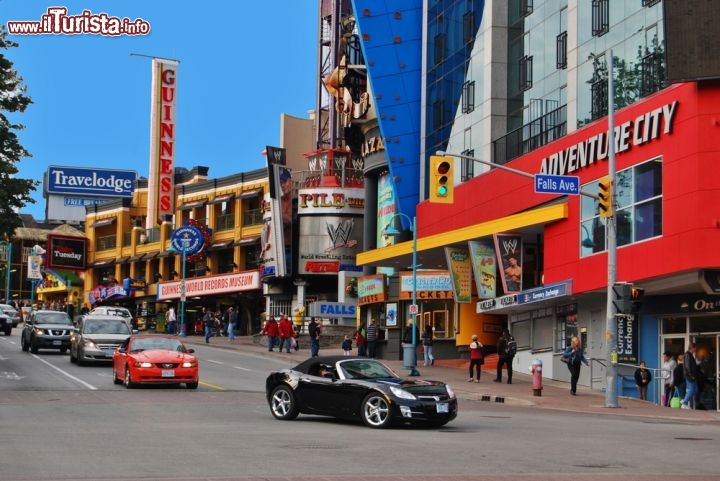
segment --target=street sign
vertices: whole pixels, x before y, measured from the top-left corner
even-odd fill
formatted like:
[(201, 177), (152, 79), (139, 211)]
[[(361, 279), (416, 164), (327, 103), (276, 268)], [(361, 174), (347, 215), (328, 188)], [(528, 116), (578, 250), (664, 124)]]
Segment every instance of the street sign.
[(419, 311), (418, 306), (417, 304), (411, 304), (409, 308), (409, 313), (413, 315), (419, 314), (418, 313)]
[(534, 174), (534, 180), (535, 192), (538, 193), (563, 194), (570, 195), (580, 195), (580, 190), (579, 177), (575, 176), (548, 175), (542, 174)]

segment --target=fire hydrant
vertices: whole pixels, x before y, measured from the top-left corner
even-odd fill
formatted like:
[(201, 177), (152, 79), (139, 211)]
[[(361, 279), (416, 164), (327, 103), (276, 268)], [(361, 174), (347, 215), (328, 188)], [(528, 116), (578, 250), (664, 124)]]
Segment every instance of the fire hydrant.
[(535, 359), (531, 362), (530, 371), (532, 376), (533, 388), (533, 396), (541, 396), (542, 391), (543, 387), (542, 380), (542, 361), (539, 359)]

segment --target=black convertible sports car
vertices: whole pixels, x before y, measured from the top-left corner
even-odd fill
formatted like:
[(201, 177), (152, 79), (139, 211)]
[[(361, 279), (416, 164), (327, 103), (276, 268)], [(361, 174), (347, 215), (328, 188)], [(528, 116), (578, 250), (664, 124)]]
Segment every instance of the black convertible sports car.
[(271, 373), (266, 381), (266, 395), (273, 417), (283, 420), (295, 419), (299, 413), (330, 416), (347, 419), (361, 419), (365, 425), (374, 428), (386, 428), (393, 424), (408, 423), (435, 426), (441, 426), (457, 417), (457, 399), (450, 386), (438, 381), (401, 379), (389, 368), (377, 360), (359, 357), (323, 356), (308, 359), (293, 368)]

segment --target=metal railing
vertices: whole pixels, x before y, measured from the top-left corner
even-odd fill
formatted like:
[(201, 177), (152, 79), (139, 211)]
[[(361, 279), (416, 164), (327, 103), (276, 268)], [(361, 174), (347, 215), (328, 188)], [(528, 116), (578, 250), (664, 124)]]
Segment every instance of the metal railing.
[(99, 251), (110, 250), (116, 248), (116, 235), (109, 235), (107, 236), (96, 237), (96, 250)]
[(226, 214), (220, 214), (215, 217), (215, 231), (224, 231), (231, 230), (235, 227), (234, 218), (234, 213), (230, 213)]

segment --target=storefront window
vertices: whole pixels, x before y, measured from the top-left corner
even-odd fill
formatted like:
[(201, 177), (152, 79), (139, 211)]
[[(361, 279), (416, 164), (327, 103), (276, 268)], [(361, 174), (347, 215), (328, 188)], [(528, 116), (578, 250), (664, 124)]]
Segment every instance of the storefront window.
[(662, 321), (662, 334), (685, 334), (687, 329), (686, 328), (686, 318), (682, 317), (680, 318), (664, 318)]
[(720, 321), (717, 315), (715, 316), (691, 317), (690, 320), (690, 333), (720, 332)]

